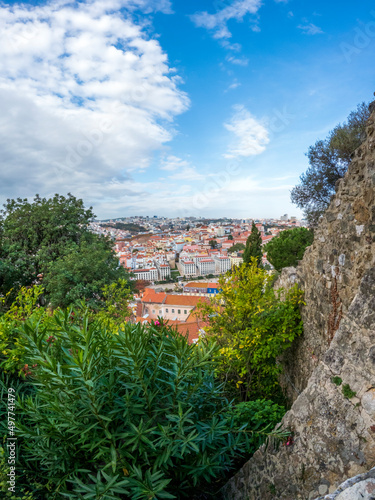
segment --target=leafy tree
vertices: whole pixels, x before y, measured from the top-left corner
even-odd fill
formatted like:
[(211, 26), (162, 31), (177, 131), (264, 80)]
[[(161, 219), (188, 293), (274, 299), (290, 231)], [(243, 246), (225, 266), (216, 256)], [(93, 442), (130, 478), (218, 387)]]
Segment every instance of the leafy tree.
[(286, 230), (281, 232), (278, 237), (273, 238), (264, 248), (267, 253), (267, 259), (279, 272), (283, 267), (296, 266), (299, 260), (301, 260), (307, 247), (312, 244), (314, 237), (313, 231), (305, 228), (293, 228), (295, 229)]
[(89, 231), (88, 224), (95, 217), (91, 208), (86, 210), (82, 201), (69, 194), (66, 198), (57, 194), (51, 199), (41, 198), (38, 194), (31, 203), (26, 199), (8, 200), (0, 214), (0, 293), (4, 296), (13, 289), (12, 298), (22, 286), (30, 286), (42, 275), (47, 294), (47, 300), (51, 299), (54, 305), (65, 305), (78, 298), (96, 299), (101, 288), (105, 285), (127, 276), (126, 271), (118, 266), (118, 260), (114, 254), (112, 242), (107, 238), (95, 235)]
[(48, 263), (43, 280), (49, 301), (53, 307), (59, 306), (64, 308), (84, 298), (92, 308), (97, 304), (100, 304), (102, 289), (108, 284), (115, 282), (120, 278), (124, 279), (127, 275), (125, 269), (121, 267), (112, 250), (108, 245), (108, 241), (103, 238), (94, 238), (93, 241), (87, 242), (83, 240), (80, 246), (75, 246), (71, 247), (69, 253), (52, 262)]
[(233, 238), (233, 235), (229, 234), (228, 236), (228, 240), (231, 240), (232, 242)]
[(213, 239), (209, 241), (209, 245), (210, 245), (212, 249), (216, 249), (218, 246), (218, 244), (216, 240), (214, 239)]
[[(209, 483), (225, 478), (242, 457), (249, 456), (270, 434), (281, 438), (285, 433), (271, 430), (282, 411), (260, 400), (250, 407), (235, 407), (226, 400), (221, 383), (215, 377), (217, 345), (203, 341), (197, 345), (189, 345), (186, 340), (170, 327), (127, 323), (114, 334), (99, 321), (90, 321), (90, 314), (77, 310), (56, 311), (42, 322), (39, 309), (16, 327), (22, 343), (23, 383), (13, 377), (11, 386), (15, 388), (17, 398), (16, 403), (18, 449), (17, 480), (18, 487), (26, 487), (37, 500), (100, 498), (123, 500), (142, 500), (192, 497), (194, 490), (210, 488)], [(4, 397), (10, 380), (4, 371), (0, 371), (0, 391)], [(7, 434), (4, 404), (0, 409), (0, 427)], [(7, 472), (0, 467), (0, 481)], [(251, 422), (251, 427), (243, 420), (247, 417)]]
[(141, 293), (142, 292), (148, 287), (151, 285), (151, 282), (147, 280), (136, 280), (134, 284), (134, 289), (137, 293)]
[(229, 254), (230, 253), (237, 252), (244, 250), (246, 248), (244, 244), (240, 243), (237, 243), (228, 249)]
[(254, 257), (259, 265), (257, 266), (261, 265), (262, 258), (263, 254), (262, 247), (262, 241), (260, 233), (253, 220), (251, 233), (247, 240), (245, 250), (243, 256), (243, 262), (249, 264)]
[(220, 349), (216, 356), (220, 376), (226, 383), (227, 390), (241, 400), (255, 399), (261, 397), (272, 399), (282, 397), (278, 382), (278, 376), (281, 369), (276, 360), (291, 344), (295, 337), (302, 334), (303, 328), (298, 305), (302, 302), (302, 293), (295, 287), (281, 296), (281, 291), (275, 292), (271, 285), (272, 277), (264, 269), (257, 267), (257, 262), (254, 257), (250, 264), (233, 267), (231, 274), (219, 277), (219, 287), (221, 291), (208, 303), (200, 304), (201, 317), (209, 324), (205, 328), (208, 336), (220, 345)]
[(305, 216), (312, 227), (316, 226), (319, 218), (329, 205), (331, 197), (334, 193), (336, 183), (346, 172), (350, 163), (353, 152), (359, 147), (363, 140), (367, 121), (370, 115), (369, 106), (363, 102), (349, 116), (346, 122), (338, 125), (330, 132), (325, 140), (318, 140), (308, 151), (309, 166), (306, 172), (301, 175), (300, 179), (301, 183), (293, 188), (291, 195), (291, 201), (304, 210)]

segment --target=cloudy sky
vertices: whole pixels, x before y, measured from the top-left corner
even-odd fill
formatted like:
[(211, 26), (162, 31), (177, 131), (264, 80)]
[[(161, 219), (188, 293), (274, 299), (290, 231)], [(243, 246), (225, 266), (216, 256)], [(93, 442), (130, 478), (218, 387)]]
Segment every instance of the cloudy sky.
[(254, 0), (134, 0), (36, 1), (2, 2), (0, 6), (0, 159), (0, 204), (9, 198), (72, 193), (93, 207), (98, 218), (137, 215), (259, 217), (276, 217), (283, 214), (301, 215), (290, 202), (290, 191), (308, 165), (304, 153), (317, 139), (322, 138), (360, 102), (372, 100), (375, 89), (375, 6), (372, 0), (352, 1)]

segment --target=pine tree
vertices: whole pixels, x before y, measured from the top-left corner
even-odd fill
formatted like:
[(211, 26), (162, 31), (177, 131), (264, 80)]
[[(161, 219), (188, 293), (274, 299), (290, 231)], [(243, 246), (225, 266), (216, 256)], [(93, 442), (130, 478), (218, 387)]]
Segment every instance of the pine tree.
[(262, 251), (262, 242), (261, 235), (253, 220), (251, 234), (248, 238), (246, 243), (246, 247), (243, 256), (243, 261), (246, 263), (250, 263), (252, 258), (256, 258), (259, 267), (261, 264), (263, 252)]

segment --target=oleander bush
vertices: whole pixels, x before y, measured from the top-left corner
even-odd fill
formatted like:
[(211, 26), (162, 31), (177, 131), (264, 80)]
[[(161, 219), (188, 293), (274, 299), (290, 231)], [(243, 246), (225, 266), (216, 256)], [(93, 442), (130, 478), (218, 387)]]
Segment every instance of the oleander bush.
[[(18, 484), (37, 499), (148, 499), (193, 498), (194, 492), (218, 489), (234, 468), (270, 436), (283, 437), (286, 433), (272, 430), (284, 410), (270, 407), (263, 401), (252, 402), (254, 407), (241, 407), (227, 401), (222, 383), (215, 377), (217, 345), (204, 341), (190, 346), (186, 339), (171, 328), (162, 324), (145, 326), (127, 323), (115, 333), (101, 321), (96, 321), (89, 311), (71, 310), (58, 310), (46, 319), (37, 314), (32, 314), (16, 326), (18, 343), (22, 345), (21, 360), (23, 364), (19, 379), (16, 373), (0, 373), (2, 391), (14, 384), (17, 393), (16, 416), (18, 444)], [(6, 419), (4, 413), (1, 417), (3, 431)]]

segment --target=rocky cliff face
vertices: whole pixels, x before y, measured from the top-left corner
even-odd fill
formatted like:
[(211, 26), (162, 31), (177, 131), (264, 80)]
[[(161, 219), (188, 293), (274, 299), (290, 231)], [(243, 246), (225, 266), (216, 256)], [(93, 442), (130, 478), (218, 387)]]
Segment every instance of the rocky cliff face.
[[(296, 280), (304, 290), (306, 307), (302, 310), (305, 334), (298, 340), (285, 358), (286, 374), (288, 378), (289, 394), (293, 400), (304, 390), (313, 371), (332, 340), (339, 326), (341, 318), (346, 315), (366, 271), (374, 265), (375, 247), (375, 205), (374, 201), (375, 185), (375, 136), (374, 127), (375, 117), (373, 104), (373, 111), (367, 129), (367, 139), (356, 152), (346, 176), (338, 182), (335, 195), (316, 232), (315, 240), (312, 246), (308, 248), (304, 257), (296, 271)], [(294, 278), (293, 272), (287, 271), (283, 279)]]
[(285, 359), (286, 369), (285, 382), (295, 402), (282, 423), (294, 432), (294, 445), (266, 451), (262, 448), (223, 489), (223, 497), (228, 500), (311, 499), (333, 492), (341, 482), (347, 478), (367, 471), (375, 465), (375, 111), (372, 105), (372, 114), (367, 126), (367, 139), (356, 152), (346, 176), (338, 183), (336, 193), (316, 232), (314, 244), (308, 249), (297, 270), (287, 269), (280, 279), (285, 282), (297, 281), (304, 290), (306, 305), (303, 310), (304, 334)]

